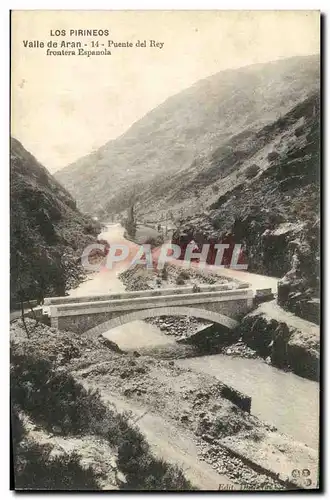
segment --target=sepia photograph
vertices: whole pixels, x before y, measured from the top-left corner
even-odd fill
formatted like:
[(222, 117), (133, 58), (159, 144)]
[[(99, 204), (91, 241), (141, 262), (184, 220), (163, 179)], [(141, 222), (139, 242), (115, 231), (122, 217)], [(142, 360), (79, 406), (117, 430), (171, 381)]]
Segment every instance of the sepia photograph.
[(278, 492), (321, 489), (320, 420), (320, 322), (321, 60), (321, 12), (316, 10), (11, 10), (10, 21), (10, 428), (12, 491), (173, 491), (220, 491)]

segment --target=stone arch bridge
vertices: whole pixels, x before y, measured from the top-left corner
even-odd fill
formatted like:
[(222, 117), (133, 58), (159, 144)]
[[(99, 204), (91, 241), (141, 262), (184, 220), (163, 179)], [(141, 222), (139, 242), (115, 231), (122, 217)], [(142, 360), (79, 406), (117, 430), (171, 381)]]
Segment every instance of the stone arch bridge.
[(234, 329), (237, 325), (237, 318), (251, 310), (253, 306), (253, 291), (247, 284), (241, 284), (231, 289), (229, 285), (200, 285), (197, 292), (192, 287), (132, 292), (125, 292), (118, 294), (111, 294), (80, 297), (60, 297), (46, 298), (44, 302), (44, 308), (51, 318), (51, 326), (64, 330), (90, 335), (102, 334), (111, 329), (129, 322), (157, 316), (191, 316), (203, 319), (219, 324), (228, 329)]

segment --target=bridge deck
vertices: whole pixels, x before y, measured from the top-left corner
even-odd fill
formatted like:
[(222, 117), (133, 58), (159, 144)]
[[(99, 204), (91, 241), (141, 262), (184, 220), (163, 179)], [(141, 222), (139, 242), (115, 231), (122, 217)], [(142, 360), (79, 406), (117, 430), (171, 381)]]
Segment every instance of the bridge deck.
[(226, 301), (250, 299), (252, 301), (253, 295), (253, 291), (249, 289), (238, 289), (234, 290), (216, 290), (209, 292), (190, 293), (180, 294), (164, 294), (153, 296), (149, 295), (134, 297), (124, 294), (124, 298), (118, 299), (109, 298), (106, 300), (91, 300), (84, 302), (65, 303), (50, 306), (51, 316), (63, 316), (99, 313), (106, 311), (121, 311), (134, 310), (144, 308), (164, 307), (174, 305), (178, 306), (203, 304), (213, 302), (211, 303)]
[[(73, 297), (69, 296), (55, 297), (48, 297), (44, 299), (44, 305), (47, 306), (60, 304), (79, 303), (102, 301), (148, 297), (174, 295), (183, 295), (191, 293), (201, 293), (199, 292), (194, 292), (194, 287), (191, 286), (187, 287), (182, 287), (150, 290), (132, 291), (124, 292), (113, 294), (114, 293)], [(246, 283), (234, 283), (211, 285), (197, 285), (201, 292), (224, 291), (240, 289), (248, 289), (250, 286)]]

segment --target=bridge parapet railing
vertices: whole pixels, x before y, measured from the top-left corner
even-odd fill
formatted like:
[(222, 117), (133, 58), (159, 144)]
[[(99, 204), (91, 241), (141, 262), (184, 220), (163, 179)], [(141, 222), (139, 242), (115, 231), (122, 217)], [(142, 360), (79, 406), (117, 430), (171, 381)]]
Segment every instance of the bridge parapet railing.
[(227, 290), (223, 291), (219, 290), (210, 292), (188, 293), (178, 296), (177, 294), (149, 297), (133, 297), (121, 299), (113, 299), (102, 301), (89, 301), (77, 303), (66, 303), (50, 306), (51, 314), (55, 316), (62, 315), (75, 315), (111, 311), (158, 307), (165, 307), (173, 305), (187, 305), (236, 300), (243, 300), (252, 301), (253, 293), (252, 289), (243, 289), (241, 290)]
[[(61, 304), (77, 303), (95, 301), (101, 301), (136, 298), (164, 296), (171, 295), (179, 295), (192, 293), (196, 293), (193, 285), (188, 287), (183, 287), (160, 289), (122, 292), (114, 294), (113, 293), (96, 295), (82, 296), (76, 297), (72, 296), (56, 297), (49, 297), (44, 299), (44, 305), (47, 306)], [(198, 285), (199, 292), (198, 293), (211, 291), (232, 291), (238, 289), (246, 289), (250, 287), (248, 283), (242, 283), (238, 285), (235, 283), (230, 282), (228, 283), (213, 285)]]

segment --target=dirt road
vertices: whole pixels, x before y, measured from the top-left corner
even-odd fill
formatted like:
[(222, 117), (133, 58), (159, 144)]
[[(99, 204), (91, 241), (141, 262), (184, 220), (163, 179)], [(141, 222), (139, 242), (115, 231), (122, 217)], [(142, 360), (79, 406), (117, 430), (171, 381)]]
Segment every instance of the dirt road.
[(219, 484), (224, 485), (233, 485), (234, 483), (227, 477), (219, 474), (208, 464), (199, 458), (193, 435), (187, 431), (183, 434), (182, 429), (178, 430), (173, 424), (159, 415), (148, 412), (147, 408), (135, 405), (130, 401), (118, 398), (111, 394), (101, 391), (101, 395), (106, 401), (114, 404), (119, 411), (131, 411), (133, 417), (132, 421), (135, 421), (141, 432), (145, 435), (154, 455), (178, 466), (182, 468), (186, 477), (196, 486), (202, 490), (219, 490)]

